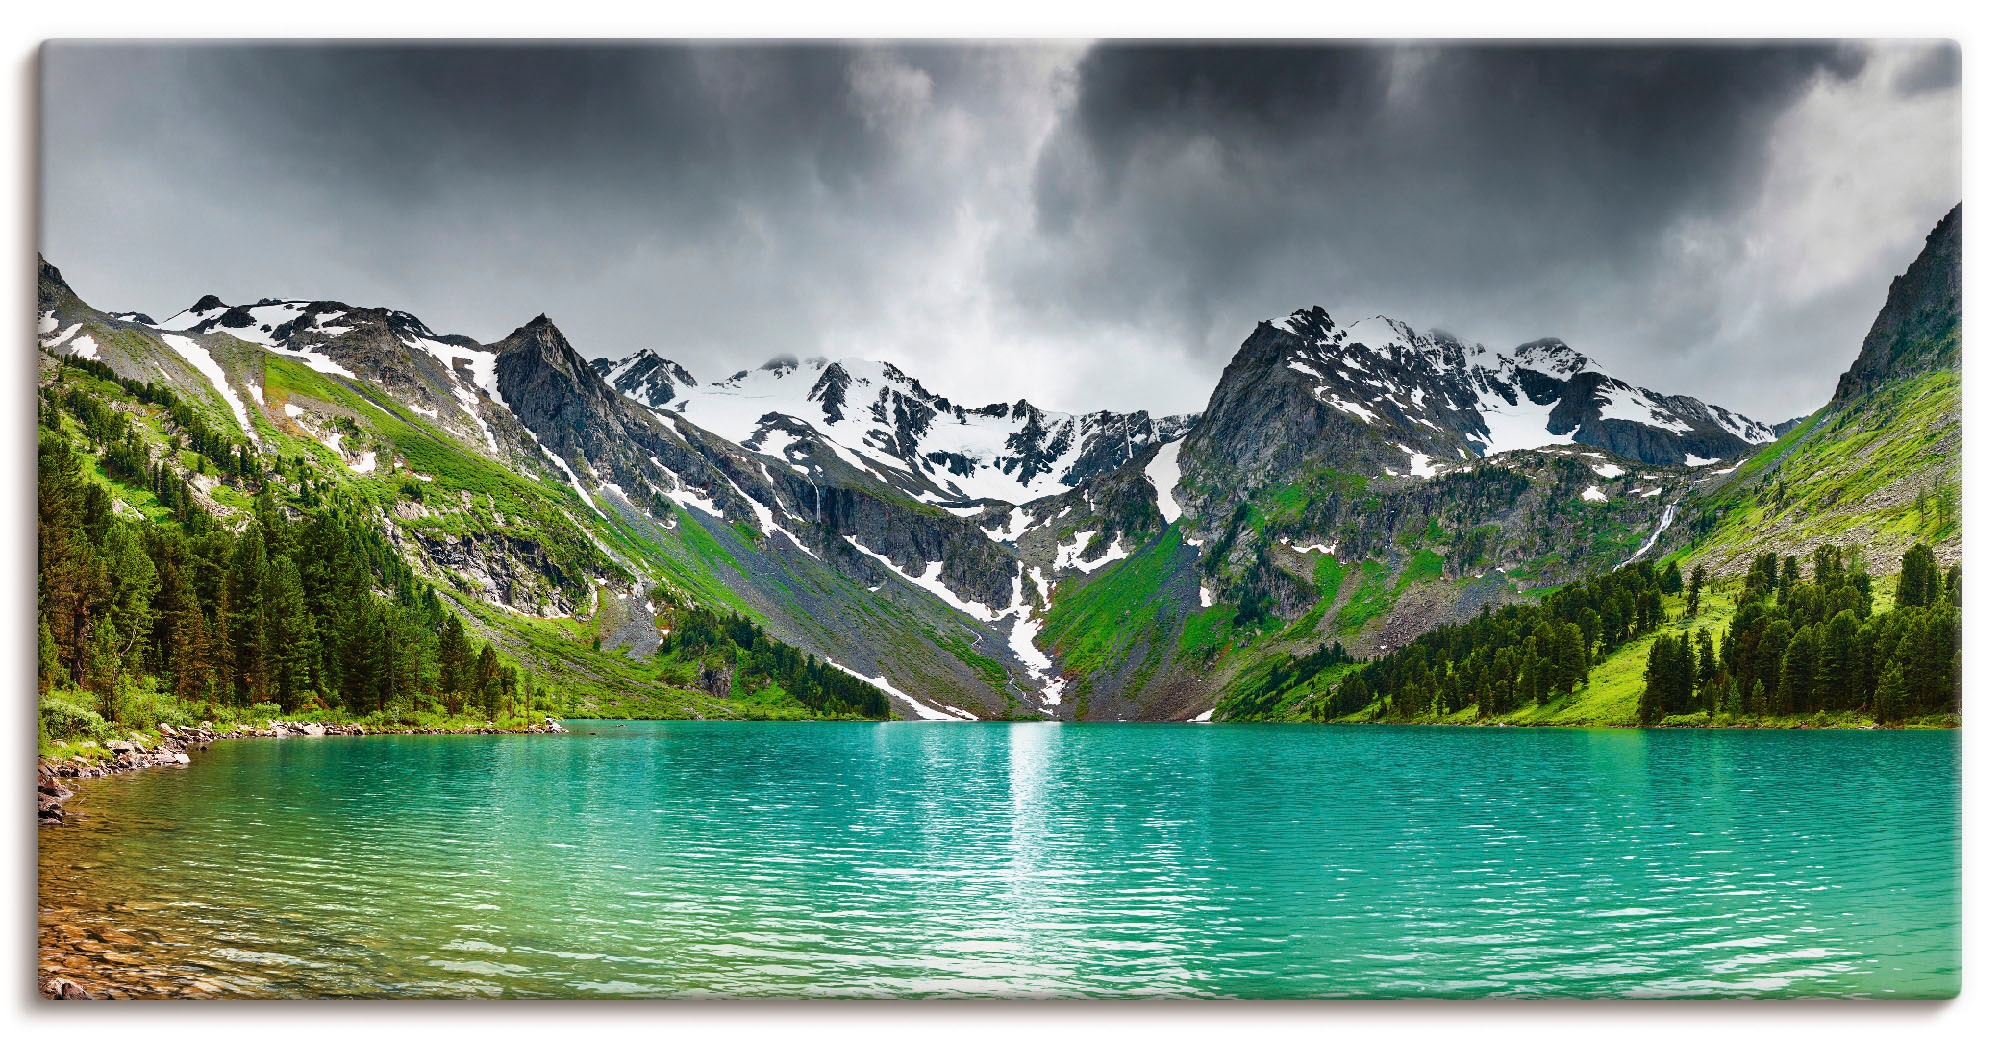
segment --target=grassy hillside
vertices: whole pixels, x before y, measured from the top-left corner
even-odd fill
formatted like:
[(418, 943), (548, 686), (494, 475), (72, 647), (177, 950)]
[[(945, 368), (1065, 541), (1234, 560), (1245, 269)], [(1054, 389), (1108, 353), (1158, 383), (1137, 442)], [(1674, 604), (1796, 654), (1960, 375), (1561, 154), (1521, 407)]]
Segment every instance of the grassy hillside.
[(1955, 562), (1961, 553), (1961, 375), (1953, 370), (1897, 381), (1846, 407), (1825, 409), (1690, 498), (1688, 517), (1681, 530), (1682, 556), (1724, 572), (1740, 572), (1751, 556), (1765, 550), (1804, 557), (1822, 543), (1861, 549), (1875, 573), (1890, 572), (1910, 544), (1931, 543), (1943, 561)]

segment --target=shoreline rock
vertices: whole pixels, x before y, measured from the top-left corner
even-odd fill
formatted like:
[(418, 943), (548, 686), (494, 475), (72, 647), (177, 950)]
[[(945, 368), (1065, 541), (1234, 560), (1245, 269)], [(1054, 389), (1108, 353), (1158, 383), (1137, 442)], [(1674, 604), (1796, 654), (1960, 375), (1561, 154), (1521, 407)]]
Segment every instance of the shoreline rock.
[(253, 738), (309, 738), (398, 734), (471, 735), (555, 734), (567, 731), (552, 717), (526, 728), (425, 728), (417, 727), (368, 730), (357, 724), (330, 724), (275, 720), (260, 728), (240, 724), (225, 731), (208, 724), (177, 728), (162, 722), (158, 744), (150, 747), (131, 740), (107, 740), (102, 745), (113, 754), (109, 761), (89, 761), (82, 758), (37, 759), (38, 824), (46, 825), (60, 824), (67, 818), (62, 805), (76, 793), (64, 780), (91, 779), (162, 766), (188, 766), (192, 754), (219, 740)]

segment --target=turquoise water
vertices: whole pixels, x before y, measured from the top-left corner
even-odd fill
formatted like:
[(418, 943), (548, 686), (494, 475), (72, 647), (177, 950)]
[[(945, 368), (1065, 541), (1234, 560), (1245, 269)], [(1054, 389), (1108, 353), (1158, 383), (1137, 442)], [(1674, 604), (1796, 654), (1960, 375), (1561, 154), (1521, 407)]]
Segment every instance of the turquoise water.
[(590, 996), (1950, 996), (1959, 990), (1958, 733), (1950, 732), (1581, 731), (1294, 726), (581, 722), (572, 736), (330, 738), (228, 741), (181, 769), (89, 782), (69, 826), (42, 831), (43, 961), (134, 991), (247, 995)]

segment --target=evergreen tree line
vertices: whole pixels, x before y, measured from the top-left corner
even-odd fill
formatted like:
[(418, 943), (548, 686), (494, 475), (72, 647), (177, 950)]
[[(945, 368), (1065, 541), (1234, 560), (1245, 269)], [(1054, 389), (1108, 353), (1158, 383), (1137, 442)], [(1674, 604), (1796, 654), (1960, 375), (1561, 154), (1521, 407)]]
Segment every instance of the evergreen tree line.
[(107, 445), (126, 439), (130, 431), (129, 419), (92, 392), (68, 382), (65, 368), (117, 387), (135, 401), (164, 408), (186, 446), (200, 457), (202, 468), (213, 462), (220, 475), (260, 483), (263, 472), (256, 453), (242, 437), (212, 428), (201, 413), (164, 386), (154, 382), (142, 382), (117, 375), (107, 364), (87, 358), (60, 356), (54, 381), (44, 388), (44, 424), (53, 429), (60, 427), (45, 408), (55, 405), (75, 416), (93, 442)]
[(178, 525), (118, 519), (106, 489), (87, 474), (81, 452), (59, 433), (43, 430), (38, 438), (39, 680), (41, 691), (82, 689), (104, 719), (118, 721), (122, 705), (139, 691), (166, 693), (196, 709), (201, 703), (242, 707), (271, 703), (286, 711), (336, 706), (358, 715), (390, 710), (498, 713), (537, 705), (534, 687), (490, 645), (470, 640), (459, 617), (407, 565), (353, 503), (333, 498), (294, 517), (279, 506), (268, 484), (255, 498), (253, 519), (238, 533), (211, 521)]
[(1766, 553), (1755, 558), (1737, 598), (1736, 612), (1718, 647), (1706, 632), (1660, 636), (1651, 647), (1639, 712), (1641, 723), (1656, 723), (1664, 717), (1696, 713), (1767, 716), (1867, 710), (1884, 724), (1919, 715), (1960, 710), (1960, 567), (1941, 572), (1931, 547), (1919, 543), (1904, 553), (1892, 610), (1875, 613), (1873, 583), (1860, 555), (1827, 544), (1814, 551), (1807, 576), (1796, 557)]
[(1570, 694), (1587, 681), (1590, 667), (1616, 648), (1657, 628), (1666, 619), (1663, 582), (1679, 584), (1679, 570), (1627, 565), (1611, 573), (1553, 590), (1541, 602), (1485, 609), (1471, 622), (1434, 628), (1408, 645), (1347, 671), (1331, 694), (1308, 707), (1309, 717), (1328, 722), (1373, 707), (1377, 716), (1405, 719), (1453, 713), (1474, 705), (1480, 718), (1503, 714), (1530, 703), (1543, 704)]
[(1217, 713), (1232, 720), (1246, 720), (1270, 717), (1277, 712), (1287, 691), (1308, 682), (1329, 669), (1355, 662), (1339, 642), (1323, 644), (1307, 655), (1285, 658), (1273, 665), (1263, 678), (1240, 689), (1231, 691), (1217, 707)]
[(711, 674), (732, 676), (735, 683), (748, 687), (771, 682), (817, 713), (882, 718), (890, 717), (890, 705), (882, 689), (769, 636), (756, 622), (734, 613), (724, 616), (700, 607), (679, 606), (670, 615), (671, 630), (663, 637), (660, 654), (673, 660), (696, 663)]

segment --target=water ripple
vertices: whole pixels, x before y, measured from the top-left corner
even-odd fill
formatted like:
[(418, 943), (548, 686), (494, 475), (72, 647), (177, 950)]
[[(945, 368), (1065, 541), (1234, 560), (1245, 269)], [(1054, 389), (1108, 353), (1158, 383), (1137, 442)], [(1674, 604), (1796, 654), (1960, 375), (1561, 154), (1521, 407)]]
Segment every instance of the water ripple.
[(73, 803), (75, 823), (42, 833), (43, 965), (138, 993), (219, 996), (597, 997), (880, 996), (1589, 997), (1947, 996), (1959, 988), (1958, 733), (1477, 731), (1317, 727), (629, 723), (550, 738), (405, 737), (225, 742), (195, 767), (93, 782)]

